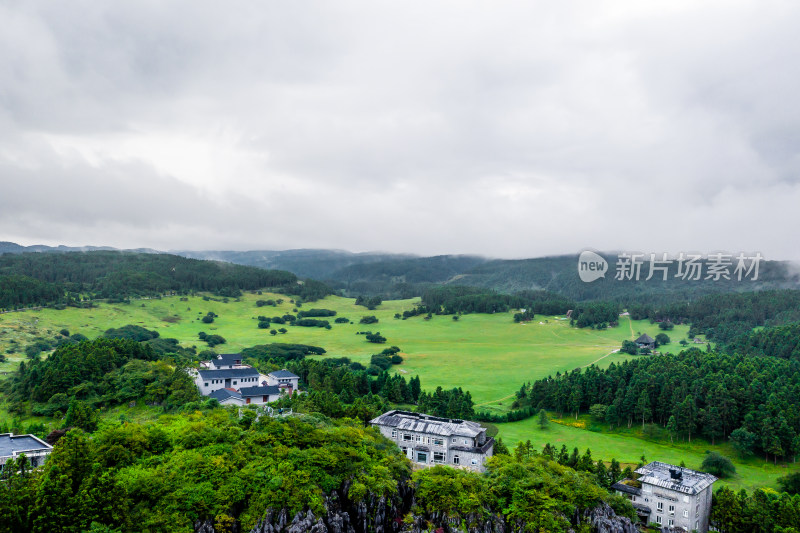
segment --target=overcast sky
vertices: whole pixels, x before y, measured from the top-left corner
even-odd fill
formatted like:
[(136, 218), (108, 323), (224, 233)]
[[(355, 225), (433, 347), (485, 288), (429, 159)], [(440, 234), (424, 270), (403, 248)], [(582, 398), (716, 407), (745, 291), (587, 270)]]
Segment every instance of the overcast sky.
[(475, 253), (502, 258), (576, 252), (584, 248), (662, 252), (760, 251), (769, 259), (800, 259), (797, 235), (800, 219), (800, 1), (465, 2), (229, 1), (48, 2), (0, 0), (0, 239), (26, 244), (104, 245), (166, 249), (279, 249), (313, 247), (439, 254)]

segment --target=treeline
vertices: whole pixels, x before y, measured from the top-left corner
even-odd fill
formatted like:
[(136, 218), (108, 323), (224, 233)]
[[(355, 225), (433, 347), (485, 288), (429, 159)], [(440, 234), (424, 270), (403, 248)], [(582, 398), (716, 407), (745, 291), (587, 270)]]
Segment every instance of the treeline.
[[(24, 461), (16, 461), (2, 472), (5, 479), (0, 483), (0, 532), (94, 531), (99, 532), (192, 532), (201, 523), (207, 524), (204, 531), (249, 531), (266, 516), (283, 512), (291, 521), (296, 512), (312, 512), (319, 516), (325, 516), (327, 496), (336, 493), (336, 499), (351, 508), (385, 498), (393, 505), (403, 506), (397, 490), (410, 477), (410, 464), (376, 432), (345, 423), (335, 424), (319, 416), (276, 420), (265, 416), (254, 422), (254, 416), (239, 418), (235, 412), (216, 409), (146, 423), (110, 423), (91, 435), (73, 429), (60, 438), (44, 467), (32, 471)], [(373, 518), (363, 518), (367, 529), (389, 526)]]
[(322, 355), (326, 353), (325, 348), (310, 345), (298, 344), (272, 343), (271, 344), (259, 345), (242, 349), (240, 353), (243, 359), (250, 358), (254, 359), (254, 362), (268, 362), (272, 360), (279, 362), (284, 362), (303, 359), (308, 355)]
[(152, 296), (170, 292), (208, 291), (227, 297), (238, 297), (242, 291), (266, 288), (297, 296), (305, 301), (312, 301), (331, 294), (331, 289), (323, 283), (313, 280), (300, 280), (290, 272), (263, 269), (210, 261), (195, 260), (172, 255), (101, 251), (52, 254), (44, 253), (0, 254), (0, 307), (10, 308), (28, 305), (42, 305), (74, 302), (84, 297), (121, 299), (143, 296)]
[(735, 353), (760, 356), (769, 356), (800, 361), (800, 324), (796, 323), (783, 326), (769, 327), (758, 331), (754, 331), (736, 338), (725, 346), (725, 351)]
[(725, 486), (713, 493), (713, 501), (711, 509), (710, 524), (718, 531), (722, 533), (791, 533), (796, 532), (800, 523), (800, 494), (791, 495), (785, 492), (779, 493), (769, 490), (757, 489), (749, 496), (743, 488), (738, 493)]
[[(361, 364), (353, 362), (347, 357), (318, 360), (314, 359), (292, 360), (286, 363), (286, 367), (300, 377), (300, 381), (309, 393), (281, 399), (279, 405), (292, 407), (305, 412), (317, 412), (335, 418), (347, 416), (361, 420), (364, 424), (388, 408), (389, 403), (416, 403), (421, 393), (421, 384), (418, 376), (407, 381), (404, 376), (397, 374), (391, 375), (385, 370), (372, 377)], [(283, 365), (283, 360), (271, 360), (272, 364)]]
[(334, 310), (324, 309), (318, 309), (314, 309), (302, 310), (297, 313), (297, 318), (318, 317), (331, 317), (336, 315), (338, 313)]
[(487, 313), (506, 312), (512, 309), (523, 308), (533, 313), (550, 315), (563, 314), (575, 307), (574, 303), (556, 294), (545, 291), (524, 291), (512, 294), (503, 294), (483, 288), (454, 285), (429, 288), (423, 293), (420, 306), (421, 312), (429, 312), (435, 314), (480, 313)]
[(255, 417), (253, 410), (245, 410), (242, 417), (232, 410), (206, 408), (183, 417), (164, 417), (149, 423), (108, 423), (90, 435), (74, 429), (61, 436), (44, 467), (32, 471), (25, 458), (8, 463), (0, 483), (0, 532), (92, 531), (97, 533), (222, 531), (324, 531), (347, 525), (348, 531), (432, 531), (459, 523), (489, 531), (589, 531), (598, 513), (609, 527), (622, 527), (620, 516), (632, 519), (636, 516), (629, 502), (597, 486), (591, 474), (579, 472), (536, 454), (499, 455), (490, 461), (487, 475), (439, 466), (412, 473), (411, 463), (376, 430), (345, 420), (333, 420), (317, 415), (283, 418)]
[(736, 292), (707, 295), (696, 300), (662, 305), (642, 304), (632, 304), (627, 307), (633, 320), (649, 318), (658, 321), (668, 321), (676, 324), (691, 323), (690, 335), (704, 334), (708, 338), (720, 343), (727, 343), (759, 326), (774, 326), (800, 321), (800, 290), (771, 290), (767, 291), (736, 293)]
[(65, 291), (63, 287), (57, 284), (39, 280), (24, 275), (14, 274), (12, 275), (0, 275), (0, 308), (15, 308), (59, 302), (65, 299)]
[(700, 435), (712, 441), (727, 437), (742, 454), (761, 453), (774, 459), (796, 457), (800, 449), (800, 361), (708, 353), (692, 349), (676, 355), (642, 358), (611, 365), (605, 370), (591, 367), (524, 385), (517, 394), (517, 404), (575, 414), (587, 411), (613, 425), (656, 423), (666, 428), (672, 438), (688, 439)]
[[(419, 376), (407, 379), (402, 374), (390, 374), (387, 370), (388, 366), (403, 361), (397, 354), (398, 348), (392, 347), (372, 356), (370, 368), (346, 358), (307, 359), (305, 355), (324, 349), (301, 345), (262, 345), (242, 351), (243, 357), (253, 358), (252, 362), (265, 370), (285, 367), (299, 376), (302, 387), (310, 393), (280, 400), (283, 406), (293, 406), (308, 412), (316, 411), (332, 417), (343, 416), (352, 410), (355, 404), (360, 419), (365, 422), (381, 413), (389, 404), (418, 404), (418, 411), (449, 418), (471, 418), (474, 414), (474, 404), (470, 393), (457, 388), (446, 390), (439, 387), (432, 393), (423, 392)], [(293, 350), (282, 346), (295, 346)]]
[(490, 290), (474, 287), (449, 285), (429, 289), (423, 293), (421, 304), (412, 312), (404, 312), (404, 317), (425, 313), (436, 314), (497, 313), (517, 309), (522, 310), (513, 317), (516, 322), (532, 320), (536, 314), (547, 315), (564, 315), (571, 311), (571, 324), (581, 328), (586, 327), (596, 327), (603, 328), (616, 326), (622, 307), (616, 302), (592, 302), (578, 303), (568, 300), (557, 294), (546, 291), (524, 291), (511, 294), (501, 294)]
[(373, 394), (393, 403), (417, 403), (421, 394), (421, 383), (418, 376), (408, 380), (400, 374), (391, 374), (383, 369), (375, 376), (371, 376), (363, 365), (353, 362), (347, 357), (324, 359), (308, 359), (290, 362), (287, 367), (301, 378), (311, 391), (333, 393), (345, 404), (352, 403), (355, 399)]
[(449, 390), (445, 390), (441, 387), (437, 387), (433, 393), (423, 392), (419, 395), (418, 402), (418, 411), (424, 413), (446, 418), (465, 419), (471, 419), (475, 417), (474, 404), (470, 391), (463, 391), (460, 387)]
[(423, 258), (389, 258), (385, 260), (351, 265), (328, 274), (322, 278), (351, 296), (379, 296), (385, 299), (402, 299), (420, 296), (427, 288), (447, 281), (453, 277), (486, 260), (481, 258), (465, 256), (438, 256)]
[[(36, 359), (21, 363), (18, 369), (4, 385), (10, 404), (10, 410), (16, 412), (22, 411), (29, 407), (34, 414), (50, 416), (58, 412), (64, 414), (75, 399), (92, 407), (114, 405), (130, 401), (142, 400), (172, 407), (196, 400), (198, 396), (196, 386), (188, 374), (171, 359), (170, 363), (159, 360), (165, 352), (151, 346), (152, 338), (145, 342), (119, 338), (99, 338), (94, 340), (61, 345), (46, 359)], [(169, 340), (165, 339), (167, 346), (173, 346)]]
[(619, 304), (611, 302), (592, 302), (579, 304), (573, 310), (570, 323), (580, 328), (589, 327), (599, 327), (599, 329), (603, 329), (617, 325), (621, 308)]

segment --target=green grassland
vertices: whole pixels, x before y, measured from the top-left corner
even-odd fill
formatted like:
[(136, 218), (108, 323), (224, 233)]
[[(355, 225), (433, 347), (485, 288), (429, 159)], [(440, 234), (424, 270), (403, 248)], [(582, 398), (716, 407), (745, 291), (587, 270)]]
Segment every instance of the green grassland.
[[(24, 358), (20, 350), (37, 337), (54, 337), (62, 328), (94, 338), (110, 328), (133, 324), (156, 330), (164, 337), (176, 338), (184, 345), (207, 349), (197, 336), (200, 331), (223, 336), (228, 343), (214, 348), (218, 352), (235, 352), (244, 347), (271, 342), (303, 343), (325, 347), (329, 356), (345, 356), (368, 365), (370, 355), (386, 347), (369, 343), (359, 331), (379, 331), (388, 339), (386, 346), (400, 346), (405, 362), (395, 370), (410, 376), (419, 375), (425, 389), (461, 387), (471, 392), (476, 403), (482, 408), (505, 409), (521, 383), (595, 363), (603, 367), (631, 356), (614, 353), (624, 339), (634, 338), (641, 332), (655, 336), (659, 329), (645, 321), (633, 322), (623, 316), (618, 327), (602, 331), (569, 327), (568, 319), (549, 317), (524, 324), (513, 323), (512, 313), (463, 315), (457, 322), (450, 316), (433, 316), (429, 321), (420, 315), (403, 321), (392, 317), (414, 307), (415, 300), (386, 301), (374, 312), (355, 305), (353, 299), (331, 296), (317, 302), (304, 304), (300, 309), (328, 308), (351, 320), (353, 324), (334, 324), (331, 317), (332, 330), (284, 325), (290, 332), (271, 336), (269, 330), (257, 328), (257, 316), (277, 316), (295, 311), (288, 297), (272, 294), (255, 295), (247, 294), (239, 301), (221, 302), (191, 296), (185, 302), (175, 295), (161, 299), (137, 300), (129, 304), (100, 304), (94, 309), (41, 310), (0, 314), (0, 350), (5, 352), (13, 339), (21, 347), (0, 370), (8, 371)], [(687, 327), (679, 326), (670, 333), (675, 349), (679, 348), (678, 341), (686, 335)], [(282, 305), (255, 307), (256, 300), (285, 299)], [(220, 316), (211, 324), (204, 324), (199, 319), (210, 310)], [(363, 325), (357, 322), (366, 315), (378, 316), (380, 323)]]
[[(40, 310), (0, 314), (0, 349), (4, 354), (15, 340), (19, 352), (9, 355), (9, 361), (0, 365), (0, 372), (11, 372), (24, 357), (23, 348), (38, 337), (53, 338), (62, 328), (94, 338), (113, 327), (133, 324), (156, 330), (164, 337), (177, 338), (184, 345), (207, 349), (197, 336), (200, 331), (225, 337), (228, 343), (214, 348), (218, 353), (234, 352), (245, 347), (272, 342), (301, 343), (322, 346), (329, 352), (324, 357), (345, 356), (368, 365), (370, 355), (391, 344), (401, 348), (404, 362), (393, 370), (408, 376), (420, 375), (424, 389), (461, 387), (472, 392), (478, 410), (508, 410), (521, 383), (593, 364), (603, 367), (635, 356), (616, 353), (623, 339), (634, 339), (644, 332), (654, 337), (659, 331), (657, 324), (620, 317), (620, 326), (602, 331), (572, 328), (564, 317), (540, 317), (526, 324), (513, 323), (513, 313), (463, 315), (456, 322), (451, 316), (413, 317), (406, 320), (394, 319), (394, 315), (413, 308), (416, 300), (386, 301), (374, 312), (354, 304), (354, 299), (331, 296), (317, 302), (304, 304), (300, 309), (329, 308), (350, 319), (353, 324), (335, 324), (330, 316), (332, 330), (285, 325), (289, 333), (271, 336), (268, 329), (259, 329), (257, 317), (296, 314), (289, 297), (267, 293), (260, 295), (249, 294), (227, 303), (192, 296), (183, 301), (177, 296), (113, 304), (102, 303), (93, 309)], [(592, 450), (594, 457), (609, 460), (613, 457), (624, 463), (636, 463), (643, 454), (650, 460), (656, 459), (698, 467), (710, 445), (703, 442), (669, 444), (668, 439), (645, 440), (635, 429), (620, 432), (596, 431), (563, 425), (571, 422), (566, 418), (563, 424), (552, 423), (547, 430), (539, 430), (534, 419), (498, 425), (499, 435), (509, 444), (529, 439), (540, 448), (546, 442)], [(775, 477), (798, 469), (798, 465), (776, 466), (756, 458), (745, 461), (735, 459), (738, 476), (729, 483), (735, 487), (775, 486)], [(667, 333), (673, 342), (664, 349), (678, 352), (680, 340), (687, 338), (688, 326), (677, 326)], [(386, 345), (369, 344), (357, 331), (379, 331), (388, 339)], [(256, 300), (285, 299), (282, 305), (257, 307)], [(210, 310), (220, 316), (211, 324), (204, 324), (199, 319)], [(359, 318), (372, 314), (379, 318), (378, 324), (360, 325)], [(712, 447), (731, 457), (736, 456), (727, 445)], [(585, 418), (578, 425), (590, 426)], [(7, 416), (0, 405), (0, 417)]]
[[(536, 449), (540, 449), (548, 442), (559, 448), (565, 444), (571, 452), (573, 447), (578, 447), (582, 454), (589, 447), (594, 459), (601, 459), (607, 462), (614, 458), (625, 464), (636, 465), (644, 454), (648, 461), (657, 460), (679, 465), (682, 460), (688, 468), (699, 469), (707, 451), (716, 450), (734, 461), (737, 472), (734, 477), (718, 481), (719, 485), (726, 485), (735, 490), (743, 488), (750, 490), (762, 486), (776, 487), (775, 478), (800, 470), (800, 464), (774, 464), (757, 457), (742, 459), (728, 443), (713, 445), (701, 439), (693, 439), (691, 443), (675, 441), (674, 445), (664, 434), (655, 440), (642, 438), (640, 425), (631, 429), (612, 432), (591, 426), (589, 415), (582, 415), (577, 423), (574, 419), (565, 419), (552, 422), (544, 429), (539, 428), (534, 418), (512, 423), (497, 424), (499, 435), (510, 447), (521, 441), (530, 440)], [(591, 431), (579, 426), (592, 427)]]

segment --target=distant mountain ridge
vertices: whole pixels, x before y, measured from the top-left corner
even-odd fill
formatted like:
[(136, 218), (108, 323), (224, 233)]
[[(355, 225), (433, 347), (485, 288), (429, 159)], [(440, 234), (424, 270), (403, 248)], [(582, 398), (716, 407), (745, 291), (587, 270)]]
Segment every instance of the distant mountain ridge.
[[(578, 254), (573, 254), (524, 259), (496, 259), (467, 255), (445, 255), (428, 257), (380, 252), (355, 253), (342, 250), (308, 249), (236, 251), (178, 251), (162, 252), (149, 249), (125, 250), (136, 253), (168, 253), (188, 258), (219, 261), (272, 270), (288, 271), (299, 277), (324, 281), (337, 291), (349, 296), (366, 295), (381, 295), (385, 298), (407, 298), (421, 295), (424, 290), (435, 285), (449, 284), (479, 287), (504, 293), (510, 293), (528, 290), (548, 290), (576, 301), (593, 300), (639, 301), (651, 299), (676, 301), (690, 299), (711, 293), (800, 288), (800, 267), (785, 261), (763, 261), (760, 266), (758, 281), (714, 280), (701, 279), (693, 282), (679, 279), (676, 262), (669, 268), (667, 281), (662, 281), (659, 276), (647, 281), (646, 261), (640, 280), (615, 280), (616, 253), (599, 253), (607, 260), (609, 270), (606, 276), (590, 283), (581, 282), (577, 270)], [(0, 245), (0, 253), (89, 251), (96, 250), (114, 250), (108, 247), (23, 246), (3, 241)]]
[(148, 248), (128, 249), (122, 250), (108, 246), (90, 246), (72, 247), (61, 245), (55, 247), (46, 245), (35, 245), (25, 246), (15, 243), (7, 241), (0, 241), (0, 254), (7, 253), (12, 253), (16, 254), (29, 252), (52, 253), (78, 252), (97, 251), (122, 251), (138, 253), (150, 253), (159, 254), (164, 252)]
[(341, 250), (315, 249), (295, 249), (291, 250), (219, 251), (187, 251), (183, 250), (168, 252), (188, 258), (224, 261), (249, 266), (290, 271), (300, 277), (306, 277), (321, 280), (336, 279), (333, 275), (338, 271), (354, 265), (359, 265), (399, 259), (416, 259), (420, 257), (410, 254), (396, 254), (380, 252), (371, 252), (357, 253)]

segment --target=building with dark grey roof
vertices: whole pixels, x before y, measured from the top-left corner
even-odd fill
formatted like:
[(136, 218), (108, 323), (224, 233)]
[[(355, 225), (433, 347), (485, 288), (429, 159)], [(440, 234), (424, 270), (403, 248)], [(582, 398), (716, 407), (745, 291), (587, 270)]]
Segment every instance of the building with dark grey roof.
[(256, 386), (261, 384), (266, 381), (266, 377), (261, 375), (257, 370), (249, 366), (245, 366), (240, 368), (224, 369), (199, 369), (195, 377), (195, 382), (202, 395), (207, 396), (213, 392), (220, 389), (231, 388), (237, 389), (243, 386)]
[(237, 390), (230, 388), (224, 388), (213, 391), (207, 397), (217, 399), (221, 405), (243, 405), (242, 395)]
[(245, 387), (238, 389), (245, 404), (263, 404), (278, 400), (282, 393), (281, 389), (278, 386), (266, 385), (261, 386)]
[(201, 395), (217, 398), (222, 404), (262, 404), (275, 401), (283, 394), (292, 394), (299, 389), (299, 376), (285, 369), (277, 370), (264, 375), (250, 365), (242, 364), (241, 354), (220, 354), (214, 359), (201, 362), (199, 370), (190, 370)]
[(655, 349), (655, 339), (646, 334), (642, 334), (641, 336), (634, 341), (639, 348)]
[(43, 465), (53, 448), (44, 441), (33, 435), (15, 435), (9, 433), (5, 434), (0, 434), (0, 470), (4, 469), (5, 463), (11, 459), (15, 459), (24, 454), (27, 458), (31, 467), (37, 467)]
[(444, 464), (484, 472), (486, 459), (493, 454), (494, 439), (486, 436), (486, 430), (476, 422), (436, 417), (431, 415), (396, 410), (382, 414), (369, 423), (378, 428), (383, 435), (396, 443), (410, 460), (419, 464), (432, 466), (438, 464)]
[(664, 530), (679, 532), (697, 531), (703, 533), (708, 532), (712, 493), (712, 485), (718, 479), (710, 474), (657, 461), (634, 470), (639, 477), (635, 480), (625, 480), (612, 485), (613, 489), (630, 499), (641, 519), (648, 523), (658, 523)]
[(217, 369), (232, 369), (242, 365), (242, 359), (240, 354), (219, 354), (216, 359), (212, 359), (208, 362), (210, 368)]
[(285, 369), (278, 370), (267, 373), (267, 384), (284, 388), (289, 389), (292, 391), (297, 390), (299, 386), (299, 376)]

